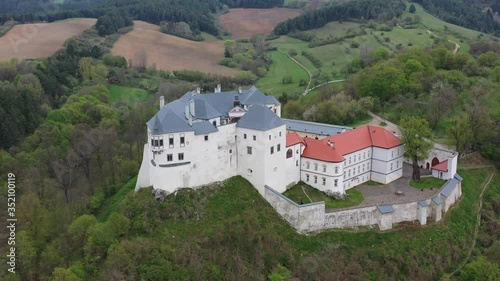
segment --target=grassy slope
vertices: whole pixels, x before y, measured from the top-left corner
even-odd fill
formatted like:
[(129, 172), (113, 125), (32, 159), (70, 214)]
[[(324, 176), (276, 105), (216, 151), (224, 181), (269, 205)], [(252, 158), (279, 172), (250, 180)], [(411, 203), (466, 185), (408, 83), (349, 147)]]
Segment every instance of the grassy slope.
[(147, 91), (142, 89), (115, 85), (112, 85), (109, 87), (111, 96), (113, 102), (132, 102), (130, 103), (136, 102), (145, 101), (151, 98), (151, 97)]
[[(205, 196), (196, 202), (204, 202), (195, 213), (202, 219), (161, 219), (150, 234), (136, 234), (142, 237), (156, 241), (162, 245), (180, 243), (181, 239), (189, 240), (199, 236), (208, 241), (222, 231), (238, 229), (238, 225), (254, 222), (259, 231), (272, 232), (274, 236), (278, 235), (286, 247), (292, 247), (298, 262), (309, 259), (318, 259), (327, 248), (336, 245), (337, 253), (348, 256), (355, 252), (372, 261), (394, 264), (394, 262), (401, 261), (404, 267), (404, 261), (409, 254), (418, 257), (415, 266), (424, 267), (433, 270), (433, 261), (440, 260), (445, 266), (445, 271), (451, 272), (463, 258), (470, 244), (476, 219), (477, 201), (480, 191), (480, 186), (492, 171), (473, 169), (471, 170), (459, 170), (460, 175), (464, 177), (463, 188), (464, 198), (444, 216), (443, 222), (420, 227), (384, 232), (369, 230), (354, 231), (350, 230), (330, 230), (314, 235), (300, 235), (284, 222), (247, 181), (239, 177), (229, 179), (221, 189), (212, 193), (206, 190), (190, 191), (185, 196), (169, 197), (169, 203), (163, 203), (186, 209), (190, 199)], [(127, 200), (139, 196), (130, 193), (130, 182), (109, 202), (117, 202), (128, 192)], [(158, 206), (147, 190), (141, 196), (145, 198), (142, 204)], [(105, 217), (104, 213), (109, 213), (119, 209), (116, 203), (104, 209), (99, 217)], [(234, 237), (242, 236), (231, 242), (246, 241), (245, 233), (236, 233)], [(403, 269), (394, 271), (395, 276), (405, 278), (406, 273)]]
[[(319, 202), (324, 201), (326, 210), (327, 209), (342, 208), (354, 206), (358, 205), (362, 202), (364, 198), (362, 194), (358, 191), (351, 189), (347, 191), (349, 197), (344, 200), (336, 200), (331, 197), (327, 196), (323, 193), (316, 189), (306, 184), (301, 182), (287, 190), (284, 194), (286, 196), (300, 205), (301, 201), (305, 204), (315, 202)], [(305, 191), (312, 201), (309, 200), (307, 196), (303, 193), (302, 187), (304, 187)]]
[[(300, 87), (298, 82), (302, 79), (306, 81), (309, 81), (306, 71), (289, 59), (287, 55), (276, 51), (270, 53), (273, 62), (266, 77), (260, 79), (255, 85), (263, 92), (276, 96), (280, 96), (284, 92), (300, 92), (304, 90), (305, 86)], [(283, 84), (282, 81), (283, 77), (288, 75), (291, 76), (293, 82), (290, 84)]]

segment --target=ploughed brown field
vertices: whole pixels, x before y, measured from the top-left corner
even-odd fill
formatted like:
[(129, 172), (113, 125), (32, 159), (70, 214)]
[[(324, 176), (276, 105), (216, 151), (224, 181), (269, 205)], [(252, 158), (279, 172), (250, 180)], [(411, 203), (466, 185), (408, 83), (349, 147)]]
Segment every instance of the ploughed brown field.
[(224, 41), (207, 41), (197, 42), (166, 34), (159, 32), (159, 26), (140, 21), (134, 21), (134, 30), (120, 37), (112, 49), (113, 55), (121, 55), (132, 61), (132, 65), (137, 65), (146, 58), (148, 67), (154, 65), (158, 68), (165, 70), (197, 70), (202, 72), (213, 73), (229, 76), (233, 75), (237, 70), (219, 65), (218, 63), (224, 56)]
[(65, 40), (81, 33), (92, 26), (96, 24), (96, 19), (81, 18), (71, 19), (49, 23), (25, 24), (16, 25), (6, 34), (0, 38), (0, 61), (6, 61), (12, 58), (24, 59), (49, 57), (62, 47)]
[(231, 32), (233, 39), (249, 38), (253, 35), (258, 34), (266, 34), (271, 33), (275, 26), (279, 23), (287, 19), (296, 17), (302, 13), (301, 10), (285, 8), (259, 9), (251, 9), (237, 8), (235, 9), (230, 9), (228, 13), (224, 14), (219, 17), (219, 22), (223, 28)]

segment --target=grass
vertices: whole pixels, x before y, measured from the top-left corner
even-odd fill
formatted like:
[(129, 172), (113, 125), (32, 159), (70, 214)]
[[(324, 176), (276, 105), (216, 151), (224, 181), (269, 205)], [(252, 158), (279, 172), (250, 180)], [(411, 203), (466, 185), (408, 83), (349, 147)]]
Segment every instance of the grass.
[[(118, 210), (119, 203), (136, 202), (128, 205), (143, 208), (132, 212), (131, 225), (134, 230), (138, 224), (151, 227), (149, 232), (141, 232), (136, 234), (159, 248), (174, 249), (177, 256), (185, 255), (186, 248), (178, 245), (195, 244), (198, 261), (203, 263), (210, 261), (219, 264), (218, 260), (210, 257), (224, 253), (246, 260), (253, 258), (244, 256), (246, 247), (255, 248), (267, 255), (276, 252), (283, 257), (288, 268), (296, 274), (300, 274), (299, 266), (321, 264), (327, 269), (332, 252), (350, 262), (363, 260), (370, 273), (365, 271), (363, 280), (381, 280), (376, 277), (385, 272), (397, 280), (410, 280), (408, 274), (409, 264), (417, 261), (412, 268), (427, 270), (426, 280), (440, 280), (443, 273), (453, 271), (464, 258), (472, 240), (476, 217), (480, 187), (491, 173), (488, 169), (458, 170), (463, 179), (463, 196), (457, 204), (446, 213), (440, 223), (424, 226), (398, 227), (394, 230), (382, 232), (364, 228), (360, 230), (329, 230), (309, 235), (301, 235), (291, 228), (258, 193), (249, 182), (240, 177), (236, 177), (226, 180), (222, 187), (214, 191), (204, 188), (187, 192), (182, 196), (169, 196), (164, 203), (158, 204), (147, 189), (132, 195), (131, 182), (106, 202), (110, 203), (101, 212), (99, 218), (106, 217), (102, 214)], [(286, 251), (291, 252), (294, 262), (286, 258)], [(180, 217), (170, 217), (175, 213), (182, 213)], [(270, 244), (263, 248), (262, 242)], [(272, 260), (270, 266), (274, 265), (277, 261)], [(127, 193), (125, 200), (120, 199)], [(375, 264), (383, 264), (389, 266), (380, 266)], [(223, 271), (229, 270), (222, 266)]]
[[(362, 202), (364, 198), (361, 192), (351, 189), (346, 192), (348, 194), (348, 198), (343, 200), (336, 200), (333, 198), (328, 196), (322, 192), (317, 189), (310, 186), (302, 182), (300, 182), (283, 193), (286, 196), (298, 204), (304, 203), (305, 204), (315, 202), (319, 202), (324, 201), (326, 210), (327, 209), (344, 208), (358, 205)], [(303, 191), (302, 188), (304, 188), (307, 194), (311, 198), (311, 202)]]
[(104, 222), (108, 218), (110, 214), (120, 211), (120, 205), (123, 200), (128, 193), (134, 190), (137, 179), (137, 176), (128, 181), (117, 193), (116, 193), (111, 197), (106, 200), (105, 201), (102, 208), (98, 214), (97, 218), (100, 222)]
[[(282, 93), (301, 92), (305, 90), (305, 86), (299, 86), (299, 82), (301, 79), (307, 82), (309, 79), (307, 72), (288, 58), (288, 56), (278, 51), (274, 51), (270, 53), (270, 55), (273, 61), (272, 65), (271, 65), (267, 75), (257, 81), (256, 86), (262, 91), (277, 97), (281, 95)], [(289, 75), (292, 79), (292, 83), (288, 84), (282, 84), (282, 78)]]
[(446, 181), (441, 179), (439, 179), (432, 177), (424, 177), (426, 178), (422, 178), (418, 181), (410, 181), (410, 186), (420, 189), (424, 189), (439, 188), (443, 186)]
[(113, 102), (125, 102), (130, 103), (141, 102), (149, 100), (151, 97), (147, 91), (142, 89), (115, 85), (111, 85), (109, 88), (110, 90), (111, 98)]

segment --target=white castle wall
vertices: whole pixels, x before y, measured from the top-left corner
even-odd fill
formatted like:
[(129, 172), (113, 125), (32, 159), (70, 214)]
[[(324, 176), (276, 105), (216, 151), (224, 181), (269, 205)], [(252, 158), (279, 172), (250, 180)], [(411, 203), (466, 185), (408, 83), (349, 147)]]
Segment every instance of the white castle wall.
[(287, 187), (291, 186), (299, 182), (300, 180), (301, 158), (301, 154), (303, 150), (302, 146), (304, 146), (300, 143), (285, 148), (285, 154), (286, 155), (288, 150), (291, 150), (292, 156), (292, 157), (288, 158), (287, 157), (285, 161), (286, 163), (286, 181)]
[(338, 210), (328, 210), (325, 212), (325, 202), (317, 202), (310, 204), (299, 205), (267, 185), (265, 189), (264, 197), (279, 214), (293, 227), (300, 233), (305, 233), (327, 229), (336, 228), (344, 228), (377, 225), (380, 230), (384, 230), (391, 229), (394, 223), (398, 223), (408, 221), (419, 221), (421, 225), (427, 224), (427, 218), (431, 217), (436, 222), (442, 219), (442, 212), (448, 211), (450, 207), (458, 201), (462, 193), (460, 181), (458, 181), (449, 197), (443, 197), (440, 190), (437, 194), (444, 201), (438, 205), (431, 198), (427, 198), (425, 206), (420, 205), (418, 201), (391, 205), (393, 212), (385, 213), (381, 213), (377, 206), (344, 209)]

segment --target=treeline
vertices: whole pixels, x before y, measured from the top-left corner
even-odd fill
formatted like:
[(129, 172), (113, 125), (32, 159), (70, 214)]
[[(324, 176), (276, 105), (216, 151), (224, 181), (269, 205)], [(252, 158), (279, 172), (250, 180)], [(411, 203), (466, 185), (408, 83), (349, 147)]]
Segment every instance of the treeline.
[[(500, 23), (494, 20), (494, 14), (495, 10), (489, 9), (484, 3), (490, 2), (495, 9), (498, 5), (498, 2), (492, 3), (493, 1), (454, 0), (413, 0), (412, 2), (418, 3), (424, 7), (426, 11), (437, 16), (447, 22), (473, 29), (488, 33), (493, 33), (498, 36), (500, 33)], [(495, 11), (500, 12), (500, 10)]]
[(95, 26), (100, 36), (104, 36), (112, 34), (117, 32), (120, 28), (129, 26), (133, 25), (133, 23), (129, 16), (125, 14), (120, 14), (115, 10), (113, 10), (108, 13), (98, 18)]
[(350, 19), (366, 19), (364, 20), (374, 19), (382, 21), (387, 21), (400, 16), (407, 6), (400, 0), (356, 0), (338, 4), (334, 4), (315, 10), (310, 10), (302, 15), (292, 19), (283, 22), (277, 25), (274, 30), (274, 34), (281, 35), (288, 34), (289, 32), (298, 30), (302, 31), (321, 27), (330, 22), (335, 21), (342, 21)]
[[(82, 6), (75, 4), (80, 1), (71, 1), (67, 4), (62, 5), (52, 4), (51, 5), (40, 3), (40, 1), (31, 0), (20, 3), (17, 1), (9, 1), (0, 5), (0, 24), (9, 20), (14, 20), (22, 23), (46, 21), (50, 22), (70, 18), (84, 17), (87, 18), (99, 18), (115, 12), (120, 15), (129, 17), (135, 20), (141, 20), (155, 24), (159, 24), (163, 21), (170, 22), (186, 22), (194, 32), (203, 31), (215, 35), (219, 32), (214, 14), (222, 10), (223, 6), (238, 7), (268, 8), (274, 6), (283, 4), (283, 0), (263, 1), (265, 0), (242, 0), (238, 1), (228, 0), (138, 0), (118, 0), (98, 1), (92, 2)], [(71, 2), (76, 5), (70, 5)]]

